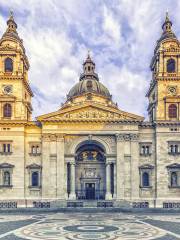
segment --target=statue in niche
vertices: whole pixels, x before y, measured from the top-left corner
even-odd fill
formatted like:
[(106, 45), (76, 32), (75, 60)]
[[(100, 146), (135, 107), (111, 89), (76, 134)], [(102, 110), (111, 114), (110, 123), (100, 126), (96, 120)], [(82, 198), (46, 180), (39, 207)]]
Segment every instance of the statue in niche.
[(88, 153), (86, 152), (82, 152), (82, 158), (83, 160), (87, 160), (88, 158)]
[(93, 160), (97, 160), (97, 155), (99, 154), (95, 151), (92, 152)]

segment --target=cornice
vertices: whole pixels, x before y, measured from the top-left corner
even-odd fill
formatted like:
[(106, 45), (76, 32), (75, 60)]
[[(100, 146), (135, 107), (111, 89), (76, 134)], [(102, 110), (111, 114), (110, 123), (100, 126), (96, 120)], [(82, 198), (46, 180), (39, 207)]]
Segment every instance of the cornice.
[(16, 120), (0, 120), (0, 127), (1, 125), (16, 126), (14, 125), (21, 126), (32, 126), (41, 127), (41, 124), (39, 122), (33, 121)]
[(68, 120), (64, 119), (58, 119), (56, 120), (42, 120), (39, 122), (46, 123), (83, 123), (81, 122), (86, 123), (112, 123), (117, 124), (115, 123), (120, 124), (139, 124), (143, 121), (137, 120), (114, 120), (98, 119), (66, 119)]
[(180, 126), (180, 121), (156, 121), (152, 124), (155, 126)]
[(152, 128), (154, 127), (154, 126), (153, 122), (143, 122), (139, 124), (139, 127), (142, 128), (150, 128), (148, 127)]

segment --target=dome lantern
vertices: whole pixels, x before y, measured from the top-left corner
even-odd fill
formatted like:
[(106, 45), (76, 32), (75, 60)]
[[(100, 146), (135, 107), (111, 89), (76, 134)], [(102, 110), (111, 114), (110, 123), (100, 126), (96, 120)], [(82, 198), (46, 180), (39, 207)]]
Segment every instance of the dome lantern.
[(97, 73), (95, 73), (95, 64), (91, 58), (90, 53), (90, 51), (88, 51), (88, 54), (86, 59), (84, 63), (83, 64), (83, 72), (80, 77), (80, 81), (81, 81), (86, 78), (87, 80), (87, 78), (92, 80), (96, 80), (99, 81), (99, 79)]
[(90, 56), (90, 51), (88, 51), (88, 55), (87, 58), (83, 64), (84, 75), (85, 74), (94, 74), (95, 68), (95, 64), (92, 60)]

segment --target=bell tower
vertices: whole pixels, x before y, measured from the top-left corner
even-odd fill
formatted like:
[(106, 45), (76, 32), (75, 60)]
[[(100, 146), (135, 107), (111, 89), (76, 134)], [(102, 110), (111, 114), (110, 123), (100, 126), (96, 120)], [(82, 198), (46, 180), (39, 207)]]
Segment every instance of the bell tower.
[(17, 30), (17, 25), (14, 19), (12, 11), (9, 18), (7, 22), (7, 28), (0, 40), (0, 121), (31, 121), (32, 108), (31, 103), (31, 98), (33, 94), (29, 85), (28, 78), (29, 63), (27, 58), (23, 44), (23, 40), (19, 36)]
[(169, 17), (167, 12), (165, 20), (162, 26), (163, 31), (161, 36), (156, 45), (150, 67), (152, 72), (152, 78), (149, 89), (146, 96), (148, 97), (149, 101), (148, 111), (149, 117), (151, 121), (180, 121), (180, 43), (172, 30), (172, 23)]

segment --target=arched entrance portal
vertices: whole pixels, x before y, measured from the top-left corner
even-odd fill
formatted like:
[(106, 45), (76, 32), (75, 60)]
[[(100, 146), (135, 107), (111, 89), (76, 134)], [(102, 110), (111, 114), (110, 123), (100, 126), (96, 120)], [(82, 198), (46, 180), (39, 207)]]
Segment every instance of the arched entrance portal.
[(98, 199), (105, 199), (106, 179), (106, 171), (105, 164), (106, 160), (105, 155), (105, 150), (103, 146), (99, 143), (95, 141), (85, 141), (79, 145), (76, 151), (76, 165), (75, 170), (76, 180), (75, 184), (76, 190), (76, 198), (79, 199), (93, 200)]

